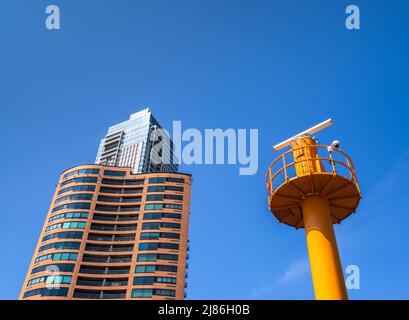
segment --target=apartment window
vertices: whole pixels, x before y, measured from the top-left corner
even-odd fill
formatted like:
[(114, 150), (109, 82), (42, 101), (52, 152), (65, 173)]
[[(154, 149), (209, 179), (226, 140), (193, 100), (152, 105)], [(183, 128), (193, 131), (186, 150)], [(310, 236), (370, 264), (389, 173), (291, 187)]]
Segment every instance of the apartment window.
[(175, 200), (181, 201), (183, 200), (183, 196), (182, 195), (166, 194), (164, 195), (164, 199)]
[(162, 201), (164, 199), (164, 195), (154, 194), (156, 195), (147, 195), (146, 200), (149, 201)]
[(49, 219), (49, 223), (50, 222), (60, 219), (87, 219), (88, 217), (88, 213), (86, 212), (67, 212), (69, 213), (58, 214), (53, 216)]
[(156, 265), (137, 265), (135, 268), (135, 272), (138, 273), (152, 273), (156, 271)]
[(161, 227), (166, 228), (176, 229), (180, 229), (180, 224), (178, 223), (173, 223), (163, 222), (162, 224), (161, 222)]
[(163, 204), (163, 208), (167, 209), (182, 210), (182, 205), (176, 204)]
[(151, 212), (149, 213), (145, 213), (143, 217), (143, 220), (152, 220), (161, 219), (162, 215), (161, 213), (157, 212)]
[(140, 243), (138, 249), (141, 250), (149, 250), (168, 249), (175, 250), (179, 249), (179, 245), (178, 244), (170, 243), (154, 243), (148, 242), (150, 243)]
[(172, 284), (176, 284), (176, 278), (172, 277), (156, 277), (155, 280), (156, 283), (161, 283)]
[(102, 180), (102, 184), (111, 185), (139, 185), (144, 184), (144, 180), (126, 180), (120, 179), (122, 180), (109, 179), (105, 178)]
[(55, 238), (62, 239), (82, 239), (83, 233), (84, 232), (72, 231), (68, 231), (66, 232), (60, 232), (52, 234), (45, 236), (42, 238), (42, 242), (50, 240)]
[(56, 270), (54, 269), (58, 268), (58, 272), (73, 272), (74, 270), (75, 264), (58, 263), (56, 264), (52, 264), (40, 266), (32, 269), (31, 275), (32, 274), (33, 274), (45, 271), (48, 269), (46, 268), (51, 268), (51, 270)]
[(175, 296), (175, 290), (165, 289), (153, 289), (153, 295), (166, 296)]
[(63, 176), (63, 178), (67, 178), (74, 175), (79, 175), (92, 174), (96, 175), (99, 174), (100, 169), (80, 169), (68, 173)]
[(163, 204), (154, 204), (150, 203), (152, 204), (146, 204), (145, 206), (145, 210), (162, 210), (163, 208)]
[(143, 232), (142, 234), (141, 232), (140, 240), (157, 240), (161, 238), (176, 239), (180, 239), (180, 234), (176, 233), (158, 232)]
[(182, 178), (176, 178), (168, 177), (170, 178), (166, 178), (166, 182), (180, 183), (184, 183), (185, 180)]
[(155, 280), (155, 277), (134, 277), (133, 285), (150, 285), (154, 284)]
[(36, 295), (47, 296), (67, 296), (68, 292), (68, 288), (40, 288), (42, 289), (38, 289), (27, 291), (24, 293), (23, 298), (24, 298)]
[(177, 266), (163, 265), (137, 265), (135, 269), (135, 272), (138, 273), (152, 273), (156, 271), (171, 272), (177, 272)]
[(80, 242), (58, 242), (56, 243), (52, 243), (44, 245), (39, 248), (39, 252), (40, 252), (51, 249), (67, 249), (78, 250), (80, 247)]
[(147, 195), (146, 200), (149, 201), (161, 201), (165, 199), (174, 200), (179, 200), (179, 201), (183, 200), (183, 196), (179, 195), (165, 194), (155, 194), (153, 195)]
[(163, 260), (178, 261), (178, 255), (170, 254), (158, 254), (157, 257), (158, 260)]
[(167, 187), (163, 186), (149, 186), (147, 191), (149, 192), (147, 193), (156, 192), (163, 192), (167, 189), (164, 189)]
[(78, 254), (74, 252), (58, 252), (60, 253), (48, 254), (37, 257), (35, 261), (37, 263), (43, 261), (49, 260), (58, 261), (63, 260), (72, 261), (76, 261), (78, 256)]
[(97, 181), (97, 177), (79, 177), (81, 178), (76, 178), (70, 179), (65, 181), (60, 184), (60, 187), (62, 187), (69, 184), (74, 183), (96, 183)]
[(153, 289), (133, 289), (132, 292), (132, 297), (135, 298), (151, 298), (153, 294)]
[(149, 186), (147, 192), (148, 190), (148, 193), (158, 192), (171, 191), (182, 192), (184, 191), (184, 187), (178, 186)]
[(161, 225), (161, 223), (157, 222), (149, 222), (147, 223), (143, 223), (142, 226), (142, 230), (149, 229), (155, 230), (156, 229), (160, 229)]
[(61, 205), (54, 208), (53, 208), (52, 212), (54, 212), (66, 209), (84, 209), (89, 210), (90, 208), (90, 203), (86, 203), (80, 202), (78, 203), (73, 203)]
[(184, 192), (182, 191), (184, 191), (184, 187), (178, 186), (167, 186), (164, 188), (168, 191)]
[(55, 200), (55, 204), (56, 204), (63, 201), (69, 201), (86, 200), (92, 200), (93, 196), (93, 194), (72, 194), (74, 195), (64, 196), (59, 198)]
[(154, 295), (165, 296), (169, 296), (174, 297), (176, 292), (175, 290), (165, 289), (133, 289), (132, 292), (132, 298), (150, 298)]
[(141, 234), (140, 239), (143, 240), (154, 240), (159, 239), (160, 235), (160, 233), (158, 232), (145, 232)]
[(94, 192), (95, 190), (95, 186), (91, 185), (82, 185), (78, 186), (68, 187), (63, 189), (58, 192), (58, 195), (68, 192), (76, 192), (81, 191)]
[(46, 282), (44, 283), (51, 284), (70, 284), (71, 282), (72, 277), (67, 275), (52, 275), (48, 276), (45, 276), (32, 279), (28, 281), (27, 286), (30, 286), (36, 284)]
[(165, 183), (166, 179), (164, 178), (150, 178), (149, 180), (149, 184), (156, 184)]
[(181, 214), (175, 213), (163, 213), (162, 216), (164, 218), (179, 219), (181, 219)]
[(164, 213), (158, 212), (147, 212), (149, 213), (144, 213), (143, 220), (158, 220), (162, 218), (179, 219), (180, 221), (181, 217), (181, 214), (177, 213), (170, 213), (162, 212)]
[(58, 223), (48, 226), (45, 231), (48, 232), (48, 231), (60, 228), (65, 229), (85, 229), (86, 225), (86, 222), (82, 221), (74, 221), (72, 222), (68, 222)]
[(157, 260), (157, 254), (138, 254), (137, 259), (138, 262), (142, 262), (155, 261)]
[(124, 177), (126, 175), (126, 171), (120, 171), (108, 170), (104, 170), (104, 175), (107, 176), (111, 176)]
[(157, 222), (144, 222), (142, 225), (142, 230), (156, 230), (161, 228), (161, 227), (165, 228), (180, 229), (180, 224), (178, 223), (171, 223), (165, 222), (161, 223)]

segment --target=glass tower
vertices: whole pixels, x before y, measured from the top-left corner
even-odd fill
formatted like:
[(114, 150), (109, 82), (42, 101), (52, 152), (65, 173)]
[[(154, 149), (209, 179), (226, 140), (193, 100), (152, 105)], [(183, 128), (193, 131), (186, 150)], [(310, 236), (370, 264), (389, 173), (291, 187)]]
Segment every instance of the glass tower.
[(107, 134), (101, 141), (95, 163), (97, 164), (124, 167), (131, 167), (132, 173), (169, 172), (178, 172), (178, 167), (173, 158), (173, 141), (166, 135), (166, 139), (162, 139), (158, 136), (163, 134), (160, 124), (153, 116), (149, 108), (147, 108), (131, 115), (129, 120), (110, 127)]

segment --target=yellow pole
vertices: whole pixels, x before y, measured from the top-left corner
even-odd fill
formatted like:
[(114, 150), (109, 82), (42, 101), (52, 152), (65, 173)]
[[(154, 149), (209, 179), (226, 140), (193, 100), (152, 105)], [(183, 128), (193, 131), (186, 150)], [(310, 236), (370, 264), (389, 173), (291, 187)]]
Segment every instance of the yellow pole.
[(317, 300), (344, 300), (348, 299), (340, 260), (334, 231), (330, 215), (330, 209), (328, 201), (324, 198), (320, 196), (310, 196), (303, 200), (302, 205), (307, 244), (315, 296)]
[[(311, 194), (302, 201), (302, 208), (312, 277), (316, 300), (344, 300), (348, 299), (340, 260), (328, 201), (321, 194)], [(298, 177), (307, 175), (320, 173), (325, 171), (319, 159), (318, 152), (315, 140), (308, 135), (304, 135), (296, 138), (291, 144), (293, 151), (296, 172)]]

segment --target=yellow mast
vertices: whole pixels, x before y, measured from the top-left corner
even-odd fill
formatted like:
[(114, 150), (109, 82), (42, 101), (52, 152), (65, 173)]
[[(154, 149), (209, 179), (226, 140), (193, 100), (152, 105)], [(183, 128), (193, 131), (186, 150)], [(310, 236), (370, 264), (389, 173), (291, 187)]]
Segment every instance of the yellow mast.
[[(269, 203), (269, 208), (279, 221), (297, 228), (305, 228), (306, 238), (315, 296), (319, 300), (344, 300), (348, 299), (333, 226), (334, 223), (339, 223), (353, 212), (358, 205), (361, 196), (352, 161), (345, 153), (336, 148), (317, 145), (316, 141), (309, 134), (317, 131), (331, 124), (331, 119), (283, 142), (274, 148), (278, 150), (290, 144), (291, 149), (283, 154), (273, 162), (267, 173), (267, 184)], [(332, 157), (335, 152), (341, 155), (344, 161), (336, 160)], [(349, 172), (347, 177), (341, 175), (340, 171)], [(329, 163), (330, 170), (325, 169), (324, 163)], [(320, 155), (320, 151), (325, 152), (326, 156)], [(282, 167), (278, 166), (282, 161)]]

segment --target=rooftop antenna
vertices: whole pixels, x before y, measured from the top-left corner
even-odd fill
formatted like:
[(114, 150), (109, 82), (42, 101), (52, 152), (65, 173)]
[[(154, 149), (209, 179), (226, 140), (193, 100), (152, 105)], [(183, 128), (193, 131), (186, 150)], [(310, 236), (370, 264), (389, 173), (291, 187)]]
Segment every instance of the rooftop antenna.
[[(352, 160), (339, 148), (340, 143), (336, 140), (329, 146), (318, 145), (311, 135), (332, 125), (333, 121), (328, 119), (274, 146), (275, 152), (291, 145), (291, 149), (285, 152), (275, 159), (268, 169), (266, 177), (269, 209), (278, 221), (298, 229), (305, 228), (307, 244), (315, 295), (317, 300), (344, 300), (348, 299), (333, 226), (334, 223), (339, 223), (355, 211), (359, 203), (361, 195)], [(329, 163), (331, 168), (325, 168), (324, 163)], [(337, 154), (337, 161), (332, 157)]]

